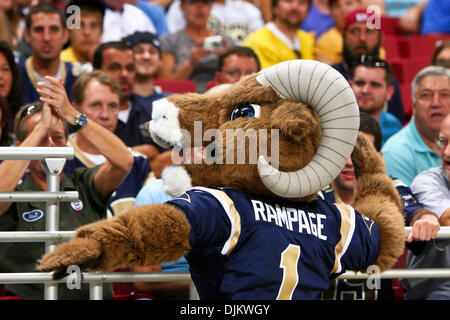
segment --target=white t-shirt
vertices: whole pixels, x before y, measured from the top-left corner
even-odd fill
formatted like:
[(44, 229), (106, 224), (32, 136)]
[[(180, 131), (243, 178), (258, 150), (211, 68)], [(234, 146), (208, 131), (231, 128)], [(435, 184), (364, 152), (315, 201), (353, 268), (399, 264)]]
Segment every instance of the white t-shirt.
[(118, 119), (124, 123), (127, 123), (130, 114), (131, 108), (131, 102), (128, 103), (128, 108), (124, 110), (120, 110), (118, 115)]
[(133, 5), (128, 4), (124, 4), (122, 11), (115, 11), (107, 8), (105, 12), (103, 28), (102, 42), (116, 41), (120, 41), (121, 39), (138, 31), (144, 32), (145, 31), (151, 32), (157, 34), (156, 29), (153, 23), (142, 10)]
[[(225, 0), (225, 4), (213, 3), (208, 24), (210, 30), (214, 33), (219, 33), (228, 35), (235, 41), (236, 45), (240, 45), (247, 36), (252, 32), (262, 27), (264, 24), (260, 10), (254, 5), (246, 1), (234, 0)], [(168, 11), (166, 18), (167, 20), (169, 33), (174, 33), (185, 28), (186, 22), (180, 4), (181, 0), (174, 0)]]

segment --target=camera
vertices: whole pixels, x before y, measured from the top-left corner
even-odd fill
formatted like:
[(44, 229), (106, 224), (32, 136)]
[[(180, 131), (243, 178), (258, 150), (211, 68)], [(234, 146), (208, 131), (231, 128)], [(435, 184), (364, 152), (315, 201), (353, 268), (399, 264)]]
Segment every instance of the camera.
[(204, 39), (203, 44), (203, 48), (213, 50), (219, 49), (223, 47), (222, 37), (219, 35), (215, 36), (211, 36)]

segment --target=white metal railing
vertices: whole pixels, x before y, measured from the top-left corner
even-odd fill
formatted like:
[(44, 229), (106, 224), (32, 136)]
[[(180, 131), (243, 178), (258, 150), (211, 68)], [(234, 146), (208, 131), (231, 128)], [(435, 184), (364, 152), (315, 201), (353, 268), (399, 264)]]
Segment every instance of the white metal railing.
[(0, 147), (0, 160), (42, 160), (50, 158), (58, 158), (66, 160), (74, 159), (74, 152), (73, 148), (69, 147)]
[[(51, 252), (59, 244), (74, 237), (75, 231), (59, 231), (59, 201), (78, 201), (78, 192), (59, 192), (59, 178), (65, 163), (66, 159), (73, 159), (74, 155), (73, 149), (69, 147), (20, 147), (16, 148), (8, 147), (0, 147), (0, 159), (7, 160), (40, 160), (47, 175), (47, 191), (39, 192), (0, 192), (0, 202), (41, 201), (46, 203), (46, 231), (14, 231), (0, 232), (0, 242), (46, 242), (46, 252)], [(90, 284), (90, 300), (99, 300), (103, 299), (103, 283), (119, 282), (178, 281), (191, 281), (190, 292), (190, 299), (199, 299), (191, 278), (189, 272), (81, 272), (77, 276), (79, 281)], [(0, 284), (45, 283), (45, 300), (57, 300), (57, 284), (69, 281), (69, 279), (52, 280), (52, 273), (40, 272), (31, 272), (27, 273), (0, 273)], [(450, 268), (435, 268), (431, 269), (393, 269), (377, 274), (378, 278), (450, 278)], [(345, 279), (366, 279), (374, 276), (371, 274), (347, 271), (338, 278)], [(441, 227), (437, 235), (437, 239), (450, 239), (450, 227)], [(406, 227), (406, 236), (411, 232), (412, 227)]]
[[(192, 281), (189, 272), (154, 272), (150, 273), (142, 272), (81, 272), (77, 277), (81, 282), (90, 284), (90, 299), (95, 300), (102, 300), (102, 284), (112, 282), (131, 282), (170, 281)], [(0, 232), (0, 242), (20, 242), (55, 241), (59, 242), (66, 241), (74, 236), (75, 231), (54, 231), (52, 232)], [(428, 269), (391, 269), (378, 274), (376, 276), (383, 279), (402, 278), (450, 278), (450, 268), (432, 268)], [(18, 284), (33, 283), (49, 283), (54, 284), (67, 282), (73, 279), (68, 279), (52, 280), (52, 273), (38, 272), (30, 272), (28, 273), (0, 273), (0, 283)], [(366, 279), (374, 276), (373, 274), (347, 271), (338, 278), (343, 279)], [(437, 235), (436, 239), (443, 239), (450, 238), (450, 227), (441, 227)], [(198, 298), (192, 284), (190, 298)], [(405, 227), (407, 236), (413, 227)]]
[[(46, 184), (47, 188), (46, 192), (0, 192), (0, 201), (4, 202), (27, 201), (33, 200), (46, 203), (46, 231), (53, 232), (59, 230), (59, 205), (60, 201), (72, 201), (78, 199), (78, 192), (60, 192), (59, 188), (60, 178), (66, 159), (74, 159), (74, 152), (73, 148), (67, 147), (0, 147), (0, 159), (5, 160), (40, 160), (46, 176)], [(57, 299), (57, 283), (45, 283), (45, 300), (53, 300)], [(57, 244), (53, 241), (45, 241), (45, 253), (53, 251)]]
[[(12, 231), (0, 232), (0, 242), (45, 242), (45, 253), (53, 251), (57, 245), (72, 238), (76, 231), (59, 231), (59, 201), (75, 201), (79, 199), (79, 195), (77, 191), (60, 192), (59, 187), (60, 177), (66, 160), (74, 158), (74, 150), (70, 147), (0, 147), (0, 160), (40, 160), (47, 177), (47, 190), (38, 192), (0, 192), (0, 202), (26, 202), (30, 201), (41, 202), (46, 202), (46, 231)], [(135, 273), (127, 272), (97, 273), (83, 273), (79, 274), (81, 282), (86, 282), (90, 284), (90, 299), (95, 300), (102, 299), (103, 291), (102, 283), (107, 282), (154, 281), (191, 281), (190, 292), (190, 298), (198, 298), (189, 273), (171, 272)], [(57, 284), (68, 280), (63, 279), (58, 281), (52, 280), (52, 273), (36, 272), (27, 273), (0, 273), (0, 284), (7, 284), (45, 283), (44, 299), (49, 300), (57, 300)]]

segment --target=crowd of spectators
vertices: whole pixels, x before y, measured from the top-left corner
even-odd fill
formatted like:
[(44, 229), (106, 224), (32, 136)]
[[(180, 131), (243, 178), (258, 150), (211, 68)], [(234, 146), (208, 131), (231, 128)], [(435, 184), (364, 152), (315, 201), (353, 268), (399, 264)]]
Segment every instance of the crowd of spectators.
[[(196, 92), (206, 94), (238, 81), (242, 77), (283, 61), (294, 59), (313, 59), (331, 65), (350, 82), (366, 124), (385, 160), (387, 172), (406, 195), (405, 202), (412, 201), (420, 207), (420, 214), (409, 214), (405, 206), (406, 223), (414, 228), (407, 242), (428, 243), (413, 247), (408, 253), (408, 265), (426, 267), (449, 267), (450, 247), (446, 242), (433, 242), (439, 225), (449, 225), (447, 207), (437, 206), (429, 188), (421, 206), (422, 188), (416, 181), (414, 189), (408, 188), (423, 171), (443, 166), (444, 172), (435, 170), (448, 189), (449, 158), (447, 150), (449, 121), (443, 122), (450, 110), (450, 0), (140, 0), (136, 1), (98, 0), (0, 0), (0, 145), (4, 147), (37, 146), (72, 146), (75, 150), (75, 158), (67, 162), (63, 173), (62, 188), (82, 190), (79, 206), (68, 204), (60, 210), (69, 212), (61, 218), (61, 229), (72, 230), (88, 222), (117, 215), (138, 204), (161, 203), (171, 198), (162, 191), (161, 171), (172, 162), (171, 152), (155, 143), (148, 132), (153, 102), (175, 93), (156, 84), (159, 79), (191, 81)], [(398, 70), (392, 49), (384, 40), (387, 35), (382, 18), (394, 18), (403, 41), (409, 37), (434, 37), (436, 46), (426, 58), (428, 62), (407, 84)], [(0, 161), (0, 176), (9, 178), (0, 181), (0, 191), (45, 190), (45, 174), (38, 161)], [(31, 203), (4, 203), (0, 204), (0, 231), (44, 230), (45, 210), (41, 204)], [(30, 272), (34, 261), (44, 252), (44, 244), (0, 245), (0, 272)], [(155, 299), (187, 298), (190, 284), (184, 283), (132, 283), (130, 291), (145, 292)], [(334, 186), (332, 201), (352, 202), (355, 177), (349, 162)], [(408, 298), (449, 299), (449, 281), (440, 280), (423, 297), (416, 292), (422, 285), (404, 281)], [(36, 285), (6, 285), (3, 294), (19, 296), (24, 299), (43, 298), (43, 287)], [(133, 271), (188, 271), (187, 262), (182, 259), (175, 263), (140, 268)], [(76, 294), (62, 288), (60, 299), (79, 299), (88, 297), (86, 288)], [(411, 87), (410, 97), (406, 97), (403, 90), (405, 84)], [(70, 213), (84, 211), (75, 219)], [(354, 299), (362, 297), (356, 293), (347, 295)], [(449, 199), (448, 192), (438, 196)], [(330, 299), (341, 299), (334, 293)], [(420, 190), (417, 200), (414, 190)]]

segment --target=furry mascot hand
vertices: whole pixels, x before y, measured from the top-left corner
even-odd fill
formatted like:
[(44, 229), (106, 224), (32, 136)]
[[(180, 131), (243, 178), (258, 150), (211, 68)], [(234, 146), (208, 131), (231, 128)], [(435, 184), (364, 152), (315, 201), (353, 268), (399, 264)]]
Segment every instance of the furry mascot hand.
[(82, 269), (87, 268), (91, 271), (102, 270), (113, 270), (117, 268), (135, 266), (146, 266), (169, 261), (176, 261), (189, 250), (188, 236), (190, 231), (190, 227), (184, 214), (171, 205), (147, 205), (134, 207), (125, 213), (112, 219), (95, 222), (82, 227), (78, 229), (74, 238), (70, 241), (59, 246), (52, 252), (45, 255), (39, 262), (38, 269), (42, 271), (55, 271), (54, 278), (57, 279), (66, 276), (66, 268), (72, 265), (79, 265)]
[(403, 252), (406, 235), (404, 227), (405, 225), (403, 213), (403, 208), (399, 194), (395, 188), (391, 178), (387, 176), (385, 171), (384, 162), (381, 156), (375, 149), (373, 145), (363, 133), (359, 133), (352, 155), (352, 160), (357, 178), (355, 201), (353, 207), (358, 211), (374, 221), (379, 229), (381, 236), (381, 242), (380, 253), (377, 259), (376, 265), (383, 271), (392, 267)]

